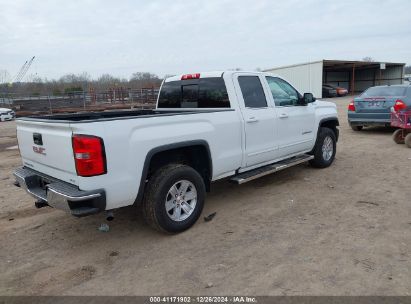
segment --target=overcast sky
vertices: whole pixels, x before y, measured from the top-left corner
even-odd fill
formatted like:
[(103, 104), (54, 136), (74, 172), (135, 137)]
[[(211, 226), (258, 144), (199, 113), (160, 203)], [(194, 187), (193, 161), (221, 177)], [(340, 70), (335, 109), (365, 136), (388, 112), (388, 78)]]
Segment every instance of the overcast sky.
[(323, 59), (338, 59), (357, 60), (369, 56), (378, 61), (386, 61), (411, 63), (411, 0), (350, 1), (330, 1), (314, 0), (308, 1), (232, 0), (174, 1), (98, 0), (65, 1), (49, 0), (0, 0), (0, 70), (8, 70), (11, 75), (15, 75), (26, 60), (36, 55), (35, 61), (28, 74), (37, 73), (40, 77), (57, 78), (64, 74), (87, 72), (96, 78), (104, 72), (128, 79), (133, 72), (148, 71), (160, 75), (235, 68), (249, 69), (266, 68)]

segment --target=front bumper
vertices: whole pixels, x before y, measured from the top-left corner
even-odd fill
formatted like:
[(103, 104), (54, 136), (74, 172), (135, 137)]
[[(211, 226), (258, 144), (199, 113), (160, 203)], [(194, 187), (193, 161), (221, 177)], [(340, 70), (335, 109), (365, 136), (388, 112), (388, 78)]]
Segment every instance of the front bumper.
[(390, 125), (391, 120), (390, 119), (390, 113), (358, 113), (349, 111), (348, 114), (348, 122), (352, 125), (373, 126), (383, 126)]
[(74, 216), (81, 217), (96, 213), (105, 210), (106, 202), (105, 190), (84, 191), (80, 190), (75, 186), (70, 184), (45, 175), (31, 169), (25, 167), (21, 167), (16, 169), (13, 173), (16, 179), (16, 186), (23, 188), (31, 195), (42, 202), (54, 208), (63, 210), (70, 213)]
[(14, 119), (15, 118), (11, 115), (2, 115), (0, 120), (5, 121), (10, 121)]

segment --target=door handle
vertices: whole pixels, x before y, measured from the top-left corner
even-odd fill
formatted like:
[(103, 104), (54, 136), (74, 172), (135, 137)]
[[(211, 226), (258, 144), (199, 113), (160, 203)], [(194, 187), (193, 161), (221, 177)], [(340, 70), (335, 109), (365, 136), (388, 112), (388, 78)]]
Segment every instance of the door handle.
[(250, 117), (245, 121), (248, 123), (253, 123), (258, 122), (258, 119), (254, 117)]
[(280, 116), (278, 117), (283, 119), (284, 118), (288, 118), (288, 114), (284, 113), (282, 113), (279, 115)]

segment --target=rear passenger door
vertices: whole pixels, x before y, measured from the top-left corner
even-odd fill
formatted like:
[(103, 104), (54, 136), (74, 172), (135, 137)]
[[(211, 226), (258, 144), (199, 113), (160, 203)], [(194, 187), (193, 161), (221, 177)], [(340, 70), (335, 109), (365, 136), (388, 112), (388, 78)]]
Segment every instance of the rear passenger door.
[(260, 76), (256, 75), (244, 75), (240, 74), (235, 76), (234, 81), (244, 121), (245, 139), (245, 162), (247, 167), (255, 165), (275, 159), (277, 148), (275, 145), (275, 131), (276, 115), (273, 106), (266, 97)]

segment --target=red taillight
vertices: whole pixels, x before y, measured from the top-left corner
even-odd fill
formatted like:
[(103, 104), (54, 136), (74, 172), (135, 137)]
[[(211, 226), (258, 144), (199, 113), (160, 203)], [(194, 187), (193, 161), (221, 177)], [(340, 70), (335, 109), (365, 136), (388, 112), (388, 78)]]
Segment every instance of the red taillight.
[(398, 112), (407, 108), (406, 104), (401, 100), (399, 99), (397, 100), (396, 101), (394, 107), (395, 112)]
[(354, 101), (351, 101), (348, 106), (348, 111), (352, 111), (355, 112), (355, 108)]
[(182, 75), (181, 80), (195, 79), (199, 79), (200, 77), (200, 73), (197, 73), (193, 74), (188, 74)]
[(100, 138), (95, 136), (81, 135), (73, 135), (72, 139), (72, 143), (75, 163), (76, 167), (77, 175), (87, 177), (99, 175), (106, 173), (106, 164), (104, 146), (103, 140)]

